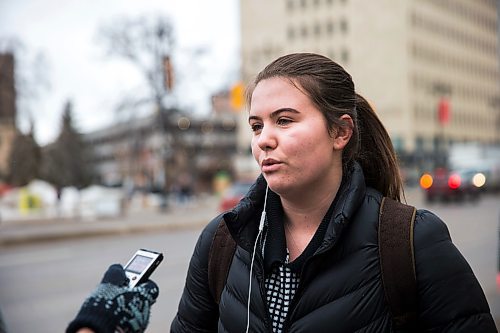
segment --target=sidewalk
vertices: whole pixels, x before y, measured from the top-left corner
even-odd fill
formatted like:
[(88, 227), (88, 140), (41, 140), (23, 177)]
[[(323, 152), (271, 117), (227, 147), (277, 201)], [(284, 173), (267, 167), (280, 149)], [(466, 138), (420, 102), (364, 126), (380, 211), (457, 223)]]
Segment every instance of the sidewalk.
[[(88, 237), (101, 235), (124, 234), (138, 232), (148, 232), (159, 230), (173, 230), (181, 228), (200, 228), (207, 223), (218, 214), (217, 208), (219, 201), (218, 196), (206, 196), (195, 200), (184, 206), (176, 206), (172, 204), (166, 212), (161, 212), (156, 208), (134, 209), (122, 217), (92, 220), (72, 219), (31, 219), (12, 221), (0, 221), (0, 247), (22, 243), (45, 241), (51, 241), (59, 239)], [(408, 202), (419, 207), (422, 200), (419, 188), (413, 188), (406, 191)]]
[(217, 209), (218, 199), (214, 196), (197, 200), (184, 206), (170, 207), (167, 211), (163, 212), (153, 208), (133, 211), (124, 216), (113, 218), (93, 220), (66, 219), (12, 221), (3, 221), (0, 225), (0, 246), (12, 245), (23, 243), (72, 238), (77, 238), (111, 234), (122, 234), (160, 230), (172, 230), (182, 228), (189, 228), (202, 227), (218, 214)]

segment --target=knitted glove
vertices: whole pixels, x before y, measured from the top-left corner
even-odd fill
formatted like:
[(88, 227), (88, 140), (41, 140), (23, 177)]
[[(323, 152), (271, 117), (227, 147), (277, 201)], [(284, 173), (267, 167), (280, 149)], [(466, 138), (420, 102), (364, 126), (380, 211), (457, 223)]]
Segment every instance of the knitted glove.
[(73, 333), (78, 331), (78, 329), (86, 327), (91, 329), (97, 333), (132, 332), (136, 333), (144, 331), (148, 323), (150, 312), (150, 308), (154, 304), (159, 293), (159, 288), (153, 281), (149, 280), (133, 288), (128, 288), (128, 279), (125, 274), (123, 267), (117, 263), (109, 267), (104, 276), (100, 284), (84, 302), (79, 312), (74, 320), (68, 326), (66, 333)]

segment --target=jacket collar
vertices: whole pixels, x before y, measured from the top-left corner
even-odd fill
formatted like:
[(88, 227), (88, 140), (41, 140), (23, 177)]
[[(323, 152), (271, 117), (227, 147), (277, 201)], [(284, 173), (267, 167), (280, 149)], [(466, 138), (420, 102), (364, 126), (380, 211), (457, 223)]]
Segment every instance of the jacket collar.
[(364, 199), (366, 191), (365, 179), (361, 166), (355, 161), (349, 169), (344, 174), (344, 185), (337, 194), (338, 198), (337, 203), (334, 210), (322, 244), (318, 250), (318, 252), (332, 247), (337, 241), (340, 236), (343, 229), (353, 218)]
[[(364, 175), (360, 165), (355, 161), (344, 173), (343, 185), (337, 194), (336, 204), (323, 241), (317, 251), (322, 251), (333, 246), (338, 239), (343, 229), (353, 217), (364, 198), (366, 190)], [(223, 215), (230, 232), (238, 245), (250, 251), (253, 247), (254, 242), (257, 235), (260, 216), (263, 206), (267, 183), (261, 174), (251, 187), (246, 195), (235, 208)]]

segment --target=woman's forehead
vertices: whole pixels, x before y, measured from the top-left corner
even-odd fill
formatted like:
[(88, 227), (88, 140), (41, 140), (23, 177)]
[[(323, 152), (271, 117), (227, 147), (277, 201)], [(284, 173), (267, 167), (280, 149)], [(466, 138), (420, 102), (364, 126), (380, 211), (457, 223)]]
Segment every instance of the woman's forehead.
[(272, 113), (278, 110), (289, 109), (293, 109), (299, 111), (304, 111), (309, 109), (314, 106), (310, 98), (290, 80), (282, 78), (272, 78), (270, 79), (262, 80), (255, 88), (253, 92), (249, 112), (250, 117), (256, 116), (258, 117), (264, 114)]
[(300, 89), (298, 85), (289, 79), (279, 77), (275, 77), (260, 81), (253, 91), (251, 98), (251, 106), (253, 107), (255, 103), (259, 104), (263, 103), (268, 104), (279, 101), (281, 104), (287, 100), (293, 101), (309, 99), (307, 95)]

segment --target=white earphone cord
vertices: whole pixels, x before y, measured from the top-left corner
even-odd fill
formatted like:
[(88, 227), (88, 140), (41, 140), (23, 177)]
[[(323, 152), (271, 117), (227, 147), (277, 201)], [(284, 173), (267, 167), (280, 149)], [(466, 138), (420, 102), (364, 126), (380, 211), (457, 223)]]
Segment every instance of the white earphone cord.
[(250, 268), (249, 283), (248, 295), (247, 306), (247, 318), (246, 333), (250, 332), (249, 331), (250, 319), (250, 306), (252, 286), (252, 278), (253, 268), (258, 241), (262, 234), (263, 229), (266, 217), (266, 210), (268, 190), (269, 189), (267, 186), (266, 190), (263, 210), (261, 214), (261, 217), (259, 223), (259, 229), (255, 242), (253, 250)]

